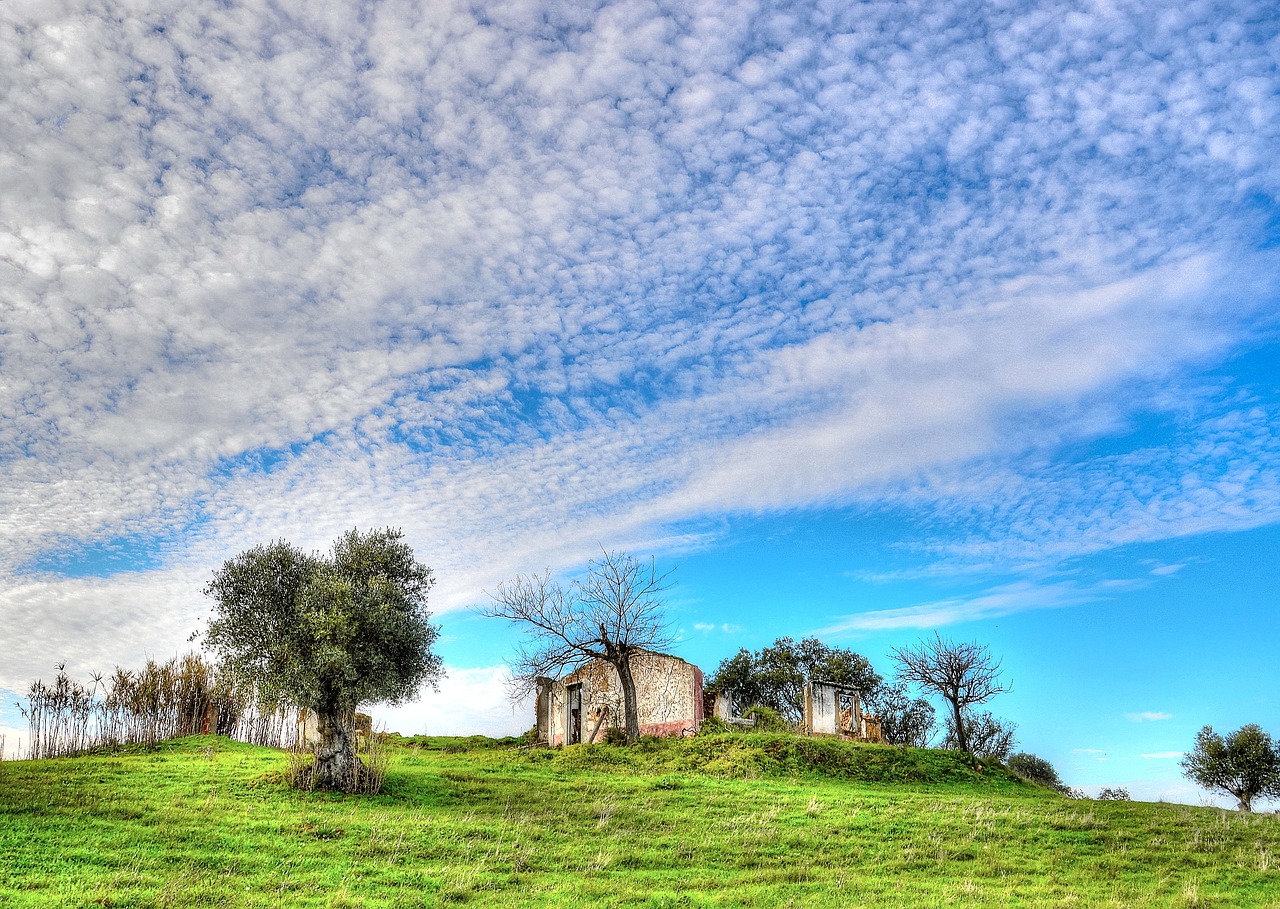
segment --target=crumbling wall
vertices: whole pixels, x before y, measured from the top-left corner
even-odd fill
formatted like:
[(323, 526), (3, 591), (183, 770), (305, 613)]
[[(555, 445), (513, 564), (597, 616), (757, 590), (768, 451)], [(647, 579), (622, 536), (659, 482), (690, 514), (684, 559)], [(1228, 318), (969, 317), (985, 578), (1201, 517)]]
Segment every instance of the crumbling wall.
[[(605, 661), (595, 660), (560, 680), (538, 679), (537, 716), (539, 740), (550, 745), (602, 741), (608, 727), (625, 728), (623, 697), (617, 671)], [(636, 686), (637, 708), (641, 734), (667, 736), (695, 730), (703, 717), (702, 673), (698, 667), (672, 656), (644, 652), (632, 657), (632, 671)]]
[(662, 736), (675, 735), (696, 731), (703, 718), (703, 677), (699, 668), (678, 658), (661, 654), (645, 653), (633, 658), (632, 669), (636, 684), (638, 710), (641, 734)]
[(828, 683), (816, 681), (806, 684), (803, 697), (805, 733), (812, 736), (825, 735), (835, 735), (852, 738), (862, 738), (862, 717), (859, 697), (855, 689)]

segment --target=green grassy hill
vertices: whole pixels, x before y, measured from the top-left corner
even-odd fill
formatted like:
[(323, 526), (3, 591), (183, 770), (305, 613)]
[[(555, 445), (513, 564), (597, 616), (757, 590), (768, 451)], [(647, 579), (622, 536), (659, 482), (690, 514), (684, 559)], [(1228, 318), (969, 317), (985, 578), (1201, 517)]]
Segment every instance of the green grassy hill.
[(1280, 907), (1280, 818), (1173, 805), (1072, 801), (959, 755), (775, 735), (728, 735), (643, 744), (636, 747), (580, 746), (557, 750), (520, 750), (482, 739), (400, 739), (383, 794), (367, 798), (295, 792), (284, 786), (285, 754), (210, 737), (183, 739), (150, 753), (0, 763), (0, 906), (455, 906), (879, 906)]

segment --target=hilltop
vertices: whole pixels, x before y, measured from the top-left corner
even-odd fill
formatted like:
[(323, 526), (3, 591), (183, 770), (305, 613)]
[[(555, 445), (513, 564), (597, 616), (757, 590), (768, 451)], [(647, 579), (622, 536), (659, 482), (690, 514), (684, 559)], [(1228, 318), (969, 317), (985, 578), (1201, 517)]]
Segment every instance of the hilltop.
[(1280, 819), (1178, 805), (1073, 801), (959, 754), (760, 734), (652, 741), (630, 748), (599, 745), (533, 750), (489, 739), (391, 738), (393, 760), (383, 793), (370, 797), (296, 792), (284, 784), (288, 755), (215, 737), (182, 738), (150, 752), (0, 763), (0, 902), (7, 906), (636, 906), (1280, 906)]

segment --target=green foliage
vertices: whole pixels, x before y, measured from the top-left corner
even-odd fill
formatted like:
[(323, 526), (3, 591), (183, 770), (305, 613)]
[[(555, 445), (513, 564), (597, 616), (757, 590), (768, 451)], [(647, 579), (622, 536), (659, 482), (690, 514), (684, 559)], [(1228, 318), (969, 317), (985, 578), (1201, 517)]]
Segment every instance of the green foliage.
[(1180, 762), (1185, 776), (1203, 787), (1226, 792), (1237, 798), (1240, 811), (1252, 811), (1252, 802), (1258, 798), (1280, 798), (1280, 749), (1270, 736), (1256, 724), (1247, 724), (1224, 738), (1207, 725), (1198, 734), (1194, 749)]
[(787, 732), (794, 733), (796, 729), (795, 725), (787, 719), (778, 711), (768, 706), (762, 705), (753, 705), (743, 715), (756, 721), (752, 731), (759, 732)]
[(554, 764), (579, 770), (618, 770), (655, 775), (698, 774), (728, 778), (791, 778), (799, 775), (829, 777), (868, 783), (948, 784), (963, 780), (1004, 786), (1015, 780), (998, 763), (981, 761), (957, 752), (861, 744), (833, 737), (809, 738), (790, 730), (777, 732), (743, 731), (735, 729), (726, 732), (689, 737), (653, 738), (642, 747), (623, 748), (604, 745), (578, 745), (542, 751)]
[(882, 735), (887, 743), (919, 747), (929, 747), (936, 727), (935, 710), (925, 698), (911, 698), (905, 682), (899, 680), (891, 684), (881, 684), (866, 698), (866, 712), (876, 717), (880, 724)]
[(803, 718), (803, 690), (806, 683), (815, 680), (853, 687), (865, 698), (881, 684), (881, 677), (875, 673), (867, 659), (849, 649), (830, 647), (816, 638), (806, 638), (798, 642), (789, 637), (781, 637), (770, 646), (753, 653), (745, 649), (723, 661), (707, 683), (707, 692), (731, 694), (739, 706), (752, 705), (769, 707), (794, 726)]
[(1020, 778), (1049, 788), (1061, 793), (1066, 793), (1070, 790), (1061, 780), (1056, 770), (1049, 761), (1032, 754), (1023, 752), (1010, 755), (1005, 762), (1008, 769)]
[(1015, 742), (1016, 724), (998, 719), (988, 712), (976, 713), (966, 710), (962, 713), (964, 733), (963, 739), (956, 734), (954, 722), (948, 717), (943, 747), (968, 752), (979, 758), (1002, 761), (1008, 757)]
[(362, 702), (400, 702), (414, 695), (423, 682), (434, 682), (441, 672), (440, 660), (431, 650), (439, 630), (429, 623), (426, 599), (433, 582), (431, 570), (419, 563), (399, 531), (387, 529), (365, 533), (354, 530), (339, 537), (328, 556), (307, 555), (283, 540), (249, 550), (224, 563), (205, 591), (216, 603), (206, 640), (238, 678), (268, 694), (316, 712), (320, 737), (313, 769), (322, 787), (365, 792), (372, 785), (355, 754), (354, 713)]
[[(931, 752), (784, 736), (726, 737), (719, 748), (735, 747), (728, 777), (712, 769), (716, 742), (673, 739), (647, 750), (593, 746), (527, 750), (464, 739), (464, 749), (445, 753), (446, 739), (432, 738), (429, 747), (392, 738), (397, 754), (380, 795), (363, 798), (287, 789), (283, 753), (204, 736), (161, 745), (156, 752), (0, 764), (0, 906), (28, 909), (50, 906), (227, 907), (561, 907), (770, 907), (889, 906), (1044, 907), (1077, 906), (1274, 908), (1276, 901), (1276, 856), (1280, 856), (1280, 818), (1169, 804), (1076, 802), (1012, 781), (1003, 771), (958, 752)], [(883, 783), (812, 769), (817, 763), (839, 768), (847, 760), (864, 776), (880, 767)], [(696, 758), (700, 765), (683, 771), (672, 762)], [(574, 752), (587, 756), (575, 767), (561, 761)]]
[(415, 694), (422, 682), (434, 680), (440, 673), (440, 660), (431, 651), (439, 630), (428, 622), (427, 595), (434, 582), (430, 569), (418, 562), (399, 531), (387, 529), (362, 533), (355, 529), (339, 537), (328, 557), (305, 554), (284, 540), (253, 548), (226, 562), (204, 591), (215, 603), (205, 641), (234, 673), (268, 691), (279, 692), (299, 706), (322, 712), (353, 714), (362, 702), (399, 702)]
[(728, 723), (716, 716), (707, 716), (702, 721), (697, 730), (697, 734), (701, 736), (708, 735), (717, 735), (730, 733), (734, 728)]
[(1131, 797), (1129, 791), (1123, 787), (1103, 787), (1097, 796), (1097, 800), (1104, 801), (1130, 801)]

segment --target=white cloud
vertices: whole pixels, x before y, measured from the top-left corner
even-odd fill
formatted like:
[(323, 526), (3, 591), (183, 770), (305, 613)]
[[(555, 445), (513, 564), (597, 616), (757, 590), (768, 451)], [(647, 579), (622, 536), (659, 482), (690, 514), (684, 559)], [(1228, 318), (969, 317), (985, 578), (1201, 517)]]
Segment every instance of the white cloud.
[(1173, 718), (1173, 714), (1153, 711), (1145, 711), (1147, 712), (1129, 713), (1124, 714), (1125, 719), (1135, 723), (1164, 721)]
[(1183, 758), (1185, 752), (1179, 751), (1164, 751), (1166, 752), (1145, 753), (1140, 756), (1144, 759), (1153, 760), (1171, 760)]
[(1060, 608), (1103, 600), (1124, 589), (1133, 587), (1132, 583), (1105, 582), (1100, 584), (1086, 585), (1074, 580), (1054, 580), (1038, 579), (1018, 581), (986, 590), (968, 597), (961, 597), (898, 608), (870, 611), (837, 617), (835, 623), (821, 630), (822, 634), (835, 636), (852, 633), (904, 628), (935, 628), (948, 625), (993, 618), (1033, 609)]
[(446, 678), (440, 681), (439, 692), (424, 689), (413, 703), (397, 706), (376, 706), (370, 711), (376, 727), (406, 735), (461, 735), (482, 734), (497, 737), (521, 734), (534, 725), (534, 705), (527, 699), (513, 703), (508, 696), (509, 672), (505, 666), (462, 668), (446, 666)]
[[(507, 5), (480, 18), (466, 5), (384, 3), (355, 20), (291, 2), (261, 8), (163, 0), (123, 17), (79, 4), (0, 4), (0, 130), (0, 365), (0, 620), (19, 629), (0, 646), (0, 684), (19, 684), (59, 659), (88, 668), (176, 651), (200, 614), (202, 579), (229, 554), (274, 536), (321, 548), (347, 527), (398, 524), (440, 577), (436, 608), (456, 610), (511, 573), (578, 564), (602, 546), (672, 545), (671, 522), (716, 513), (882, 501), (925, 510), (948, 532), (918, 545), (945, 563), (1035, 569), (1097, 549), (1280, 520), (1280, 448), (1269, 408), (1187, 378), (1274, 331), (1275, 263), (1239, 199), (1280, 195), (1275, 62), (1256, 28), (1222, 28), (1217, 9), (1154, 17), (1132, 2), (1063, 17), (1047, 7), (990, 7), (961, 29), (936, 29), (929, 9), (890, 5), (838, 11), (828, 26), (712, 2), (674, 16), (640, 3)], [(852, 627), (907, 627), (1082, 602), (1105, 591), (1054, 584), (996, 587), (976, 596), (854, 617)], [(54, 551), (126, 539), (160, 566), (102, 580), (31, 572), (31, 562)], [(1109, 435), (1148, 413), (1187, 419), (1173, 444), (1061, 466), (1058, 451)]]
[(743, 629), (739, 625), (728, 623), (717, 624), (713, 623), (698, 622), (693, 624), (693, 628), (697, 631), (704, 633), (719, 632), (727, 635), (740, 633)]

